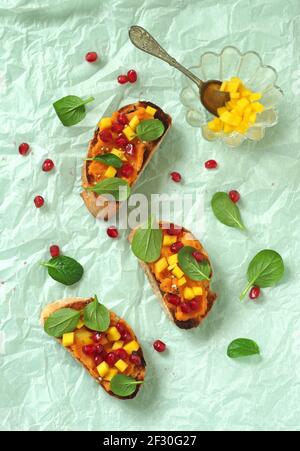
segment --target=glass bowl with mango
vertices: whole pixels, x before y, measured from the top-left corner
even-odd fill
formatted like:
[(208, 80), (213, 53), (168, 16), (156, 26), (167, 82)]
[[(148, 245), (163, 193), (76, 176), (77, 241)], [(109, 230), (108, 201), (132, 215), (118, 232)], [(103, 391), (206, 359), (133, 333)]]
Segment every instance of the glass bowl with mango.
[(273, 67), (264, 65), (261, 58), (257, 53), (252, 51), (241, 53), (237, 48), (230, 46), (223, 49), (221, 53), (206, 52), (201, 56), (199, 65), (189, 68), (194, 74), (204, 81), (211, 80), (222, 80), (221, 90), (227, 92), (230, 99), (223, 108), (218, 109), (217, 117), (208, 112), (200, 102), (199, 93), (194, 83), (187, 79), (180, 95), (181, 101), (186, 109), (186, 120), (192, 126), (201, 128), (203, 137), (209, 141), (221, 140), (230, 147), (237, 147), (246, 140), (259, 141), (265, 136), (266, 128), (272, 127), (278, 123), (278, 105), (283, 95), (281, 90), (277, 85), (277, 72)]

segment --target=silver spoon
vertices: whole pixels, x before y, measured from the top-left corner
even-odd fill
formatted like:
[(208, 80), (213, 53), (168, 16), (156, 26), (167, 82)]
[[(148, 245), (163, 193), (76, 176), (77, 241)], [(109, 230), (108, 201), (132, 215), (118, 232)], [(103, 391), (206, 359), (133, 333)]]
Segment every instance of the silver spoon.
[(180, 71), (194, 82), (198, 86), (201, 101), (205, 108), (211, 113), (216, 116), (218, 116), (217, 109), (225, 106), (226, 102), (230, 100), (230, 96), (229, 93), (220, 91), (221, 81), (216, 80), (202, 81), (191, 72), (179, 63), (165, 51), (151, 35), (143, 28), (139, 26), (131, 26), (129, 30), (129, 36), (131, 41), (137, 48), (166, 62)]

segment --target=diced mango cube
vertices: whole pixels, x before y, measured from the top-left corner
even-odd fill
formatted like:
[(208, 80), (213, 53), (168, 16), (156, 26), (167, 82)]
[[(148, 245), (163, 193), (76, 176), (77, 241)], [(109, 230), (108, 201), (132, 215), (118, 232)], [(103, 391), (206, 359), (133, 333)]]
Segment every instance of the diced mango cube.
[[(209, 122), (208, 123), (208, 128), (213, 131), (217, 132), (222, 131), (223, 126), (222, 122), (219, 118), (215, 118), (215, 119)], [(223, 109), (226, 111), (226, 108)]]
[(157, 111), (156, 109), (150, 106), (147, 106), (145, 110), (146, 113), (152, 116), (154, 116)]
[(167, 257), (167, 258), (169, 265), (173, 265), (178, 263), (178, 254), (174, 254), (174, 255)]
[(180, 267), (176, 265), (174, 269), (172, 270), (172, 274), (178, 279), (179, 279), (184, 276), (184, 275), (183, 271), (179, 268)]
[(84, 329), (78, 329), (77, 331), (76, 329), (75, 338), (76, 344), (85, 345), (92, 344), (93, 342), (92, 338), (92, 334), (90, 330)]
[(97, 366), (97, 370), (99, 375), (102, 377), (103, 377), (108, 373), (110, 368), (108, 364), (104, 361), (102, 363)]
[(169, 268), (166, 268), (170, 271), (171, 271), (178, 265), (174, 264), (167, 267)]
[(260, 100), (262, 97), (262, 93), (258, 92), (256, 93), (252, 93), (249, 97), (250, 102), (252, 102)]
[(166, 235), (164, 235), (163, 241), (163, 245), (165, 246), (169, 246), (175, 243), (177, 240), (176, 236)]
[(123, 132), (126, 137), (129, 141), (133, 140), (136, 136), (135, 131), (131, 129), (131, 127), (130, 126), (126, 126), (123, 130)]
[(113, 148), (111, 152), (110, 153), (118, 157), (123, 160), (126, 160), (126, 158), (124, 153), (125, 152), (119, 149)]
[(117, 341), (115, 341), (112, 347), (112, 351), (113, 350), (121, 349), (123, 347), (124, 343), (123, 341), (119, 340)]
[(120, 359), (115, 363), (115, 367), (122, 373), (127, 369), (128, 365), (124, 360)]
[(220, 118), (225, 124), (228, 124), (234, 126), (238, 126), (241, 121), (241, 117), (236, 114), (230, 113), (231, 112), (226, 112), (225, 114), (224, 112)]
[(129, 127), (135, 132), (137, 126), (140, 122), (139, 118), (137, 117), (139, 116), (134, 116), (129, 123)]
[(259, 113), (263, 112), (265, 108), (262, 104), (258, 102), (255, 102), (251, 104), (252, 110), (257, 113)]
[(222, 92), (226, 91), (227, 85), (227, 81), (223, 81), (221, 87), (220, 86), (220, 91), (224, 91)]
[(242, 89), (240, 93), (242, 97), (246, 98), (247, 96), (248, 98), (252, 95), (252, 91), (248, 89), (244, 88), (245, 89)]
[(224, 133), (232, 133), (230, 132), (234, 131), (234, 127), (228, 124), (225, 124), (224, 127)]
[(183, 294), (185, 299), (190, 300), (194, 299), (195, 297), (195, 295), (193, 289), (189, 287), (186, 287)]
[(74, 332), (70, 332), (72, 333), (67, 333), (63, 334), (62, 341), (63, 346), (67, 347), (73, 345), (74, 341)]
[(187, 281), (185, 277), (182, 277), (178, 280), (177, 285), (179, 287), (185, 285)]
[(166, 258), (164, 257), (163, 257), (155, 263), (155, 272), (158, 274), (165, 270), (168, 266), (168, 262)]
[(244, 98), (243, 98), (239, 100), (238, 99), (237, 105), (240, 109), (244, 110), (249, 104), (250, 103), (248, 99)]
[(109, 166), (106, 171), (105, 170), (104, 176), (108, 178), (112, 178), (115, 177), (115, 176), (117, 172), (116, 168), (112, 167), (114, 166)]
[(112, 378), (117, 374), (118, 374), (118, 370), (113, 368), (111, 368), (105, 376), (104, 379), (106, 381), (111, 381)]
[(227, 111), (227, 108), (226, 107), (222, 107), (217, 109), (218, 116), (220, 116)]
[(118, 341), (121, 337), (121, 335), (118, 330), (114, 325), (107, 330), (106, 334), (109, 341)]
[(230, 96), (231, 100), (235, 99), (239, 99), (240, 97), (240, 93), (238, 92), (230, 92)]
[(229, 92), (237, 92), (238, 89), (240, 84), (240, 81), (236, 80), (232, 80), (228, 82), (226, 90)]
[(254, 124), (256, 121), (256, 114), (255, 112), (251, 114), (249, 118), (249, 122), (252, 124)]
[(112, 124), (112, 119), (109, 117), (105, 117), (101, 119), (98, 125), (100, 129), (101, 130), (109, 128), (111, 128)]
[(194, 287), (192, 288), (195, 295), (195, 296), (199, 296), (203, 295), (203, 291), (202, 287)]
[(84, 321), (81, 319), (79, 319), (79, 320), (76, 327), (77, 329), (81, 329), (84, 325)]
[(134, 340), (126, 344), (123, 348), (128, 354), (132, 354), (132, 352), (134, 352), (138, 351), (140, 347), (137, 341)]
[(236, 127), (236, 131), (241, 134), (245, 134), (249, 128), (248, 123), (247, 123), (243, 121), (240, 125)]

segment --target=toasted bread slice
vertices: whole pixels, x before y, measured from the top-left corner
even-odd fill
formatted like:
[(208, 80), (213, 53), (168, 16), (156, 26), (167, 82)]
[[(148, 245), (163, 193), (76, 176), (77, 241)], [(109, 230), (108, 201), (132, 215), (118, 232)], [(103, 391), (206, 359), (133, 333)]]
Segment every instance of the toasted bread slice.
[[(132, 141), (138, 149), (140, 159), (136, 163), (135, 171), (132, 177), (127, 181), (132, 188), (136, 184), (146, 167), (157, 150), (171, 127), (172, 121), (171, 117), (167, 114), (159, 107), (151, 102), (144, 101), (140, 101), (123, 107), (116, 113), (124, 113), (131, 119), (139, 109), (150, 107), (154, 108), (156, 111), (154, 118), (162, 121), (165, 128), (164, 134), (157, 140), (149, 142), (141, 142), (136, 138)], [(114, 216), (120, 207), (121, 202), (108, 202), (106, 198), (91, 191), (83, 191), (81, 195), (87, 207), (91, 214), (99, 219), (107, 220)], [(87, 158), (90, 158), (102, 153), (101, 148), (105, 147), (101, 141), (99, 135), (99, 127), (97, 127), (94, 133), (94, 137), (90, 143)], [(92, 186), (95, 182), (91, 176), (89, 169), (91, 164), (90, 160), (83, 163), (82, 176), (82, 183), (84, 188)]]
[[(110, 382), (100, 377), (97, 370), (97, 366), (92, 356), (85, 354), (82, 349), (84, 345), (95, 344), (91, 337), (94, 332), (84, 326), (74, 330), (74, 344), (66, 348), (72, 355), (104, 389), (110, 395), (122, 399), (130, 399), (135, 397), (140, 389), (141, 385), (136, 385), (136, 391), (131, 395), (127, 397), (120, 397), (115, 395), (110, 389)], [(48, 317), (55, 312), (63, 308), (71, 308), (80, 311), (82, 311), (86, 305), (93, 301), (93, 298), (68, 298), (63, 300), (59, 300), (46, 306), (41, 313), (41, 323), (43, 326)], [(144, 359), (141, 345), (139, 349), (134, 353), (140, 357), (141, 366), (138, 366), (132, 363), (127, 359), (126, 364), (128, 365), (126, 369), (122, 374), (129, 375), (139, 381), (143, 381), (145, 376), (146, 368), (146, 363)], [(114, 312), (110, 311), (110, 327), (114, 326), (119, 322), (129, 332), (133, 341), (138, 341), (132, 329), (124, 320), (119, 318)], [(117, 342), (109, 341), (104, 333), (99, 343), (104, 347), (106, 352), (111, 352), (112, 346)], [(62, 344), (62, 339), (58, 337), (57, 341)]]
[[(155, 263), (145, 263), (139, 260), (141, 266), (145, 272), (149, 280), (151, 287), (163, 306), (169, 318), (181, 329), (189, 329), (198, 327), (211, 310), (217, 297), (215, 293), (210, 290), (210, 281), (205, 280), (201, 281), (193, 281), (184, 275), (187, 283), (181, 287), (175, 286), (177, 282), (171, 271), (166, 270), (157, 278), (155, 272)], [(180, 306), (175, 306), (167, 301), (169, 293), (178, 295), (183, 303), (184, 301), (184, 290), (187, 286), (192, 288), (200, 287), (204, 293), (200, 296), (194, 298), (199, 302), (198, 310), (187, 313), (182, 313)], [(185, 245), (194, 247), (197, 250), (210, 262), (208, 255), (204, 248), (191, 232), (183, 227), (181, 236), (175, 239)], [(169, 246), (163, 246), (160, 258), (175, 255), (171, 251)], [(160, 226), (164, 231), (164, 235), (169, 223), (164, 222), (160, 222)], [(137, 229), (133, 229), (128, 237), (130, 244)], [(175, 225), (174, 228), (181, 228)]]

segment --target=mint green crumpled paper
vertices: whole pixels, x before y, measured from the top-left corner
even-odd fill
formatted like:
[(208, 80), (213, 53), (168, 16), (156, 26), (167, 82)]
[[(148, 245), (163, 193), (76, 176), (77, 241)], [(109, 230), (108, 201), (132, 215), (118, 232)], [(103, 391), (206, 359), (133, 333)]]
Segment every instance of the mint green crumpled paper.
[[(94, 0), (5, 0), (0, 4), (0, 122), (1, 234), (0, 261), (0, 428), (6, 430), (298, 430), (300, 421), (299, 370), (300, 366), (299, 241), (300, 204), (299, 181), (299, 79), (300, 7), (298, 0), (283, 3), (279, 0), (196, 0), (152, 1), (117, 0), (113, 2)], [(219, 295), (217, 304), (202, 326), (193, 331), (180, 331), (167, 319), (129, 247), (125, 230), (115, 242), (106, 237), (106, 226), (89, 215), (79, 195), (81, 188), (80, 170), (95, 124), (104, 113), (139, 99), (155, 102), (173, 116), (174, 126), (134, 190), (150, 197), (151, 193), (200, 194), (203, 204), (195, 205), (185, 217), (184, 226), (197, 234), (209, 252), (215, 271), (213, 287)], [(236, 151), (202, 140), (200, 131), (187, 126), (179, 96), (184, 77), (165, 64), (135, 49), (128, 40), (128, 27), (133, 24), (144, 26), (179, 60), (187, 66), (195, 65), (204, 51), (219, 51), (228, 44), (260, 53), (265, 63), (276, 67), (285, 96), (280, 108), (280, 121), (259, 144), (246, 143)], [(70, 356), (65, 350), (43, 332), (38, 320), (42, 307), (54, 300), (70, 296), (91, 296), (95, 294), (109, 307), (128, 320), (141, 340), (148, 365), (147, 381), (136, 399), (123, 402), (108, 396)], [(275, 248), (283, 257), (287, 268), (285, 278), (278, 287), (265, 290), (260, 301), (240, 303), (237, 297), (244, 287), (248, 261), (263, 248)], [(48, 258), (48, 247), (54, 243), (59, 244), (64, 254), (78, 259), (86, 270), (82, 282), (71, 287), (64, 287), (48, 277), (40, 262)], [(240, 207), (248, 231), (244, 234), (219, 224), (210, 210), (210, 200), (215, 191), (239, 189), (242, 197)], [(73, 128), (63, 128), (52, 107), (54, 101), (68, 94), (96, 97), (84, 120)], [(262, 358), (233, 361), (226, 356), (227, 344), (239, 336), (257, 340), (262, 350)], [(135, 85), (119, 86), (116, 77), (132, 68), (138, 70), (139, 80)], [(47, 156), (55, 161), (56, 169), (51, 173), (41, 172), (41, 164)], [(167, 344), (168, 352), (159, 355), (152, 348), (152, 342), (159, 338)], [(32, 152), (25, 158), (17, 154), (20, 142), (30, 142)], [(217, 171), (204, 171), (203, 162), (215, 157), (220, 165)], [(87, 51), (98, 51), (101, 60), (89, 65), (83, 57)], [(33, 199), (38, 193), (46, 198), (45, 208), (34, 209)], [(168, 178), (171, 170), (182, 173), (183, 183), (176, 185)], [(196, 228), (201, 216), (201, 234)]]

